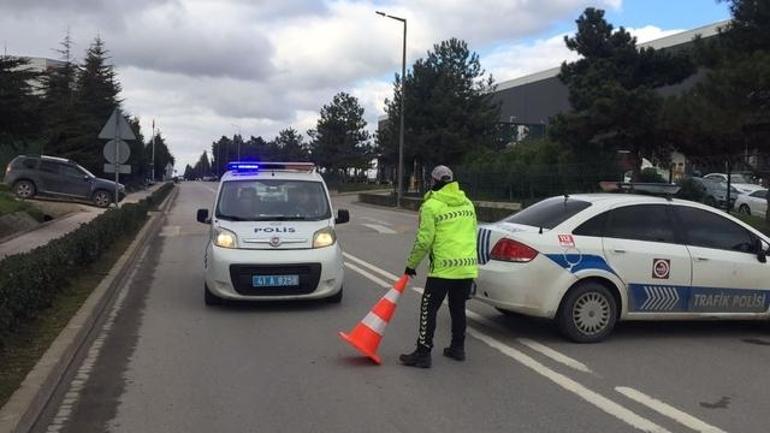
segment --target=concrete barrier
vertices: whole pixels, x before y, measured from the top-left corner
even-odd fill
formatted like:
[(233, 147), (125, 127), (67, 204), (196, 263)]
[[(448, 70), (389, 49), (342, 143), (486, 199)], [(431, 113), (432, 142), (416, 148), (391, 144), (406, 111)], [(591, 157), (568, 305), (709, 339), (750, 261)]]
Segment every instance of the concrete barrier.
[[(498, 221), (521, 210), (521, 203), (501, 202), (474, 201), (474, 205), (476, 209), (477, 219), (483, 222), (491, 222)], [(358, 197), (360, 202), (385, 207), (396, 207), (396, 195), (389, 194), (359, 193)], [(419, 198), (413, 197), (402, 197), (401, 208), (417, 211), (423, 201)]]

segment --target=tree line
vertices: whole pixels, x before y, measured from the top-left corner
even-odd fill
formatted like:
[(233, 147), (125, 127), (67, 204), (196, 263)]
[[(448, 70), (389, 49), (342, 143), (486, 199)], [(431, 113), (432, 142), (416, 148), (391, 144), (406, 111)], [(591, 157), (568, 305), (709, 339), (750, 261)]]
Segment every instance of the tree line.
[[(86, 51), (82, 61), (76, 61), (72, 52), (73, 41), (67, 33), (57, 51), (61, 61), (41, 72), (32, 68), (29, 58), (5, 55), (0, 56), (0, 165), (4, 166), (15, 156), (21, 154), (44, 154), (72, 159), (97, 175), (102, 175), (104, 160), (101, 150), (105, 142), (96, 137), (114, 109), (122, 106), (120, 82), (103, 39), (97, 35)], [(174, 164), (174, 159), (161, 133), (146, 140), (141, 130), (138, 117), (130, 117), (129, 121), (137, 137), (136, 141), (128, 143), (131, 148), (131, 156), (128, 162), (132, 167), (131, 175), (121, 175), (121, 182), (131, 185), (139, 185), (152, 175), (152, 139), (155, 139), (155, 175), (162, 178), (167, 163)]]

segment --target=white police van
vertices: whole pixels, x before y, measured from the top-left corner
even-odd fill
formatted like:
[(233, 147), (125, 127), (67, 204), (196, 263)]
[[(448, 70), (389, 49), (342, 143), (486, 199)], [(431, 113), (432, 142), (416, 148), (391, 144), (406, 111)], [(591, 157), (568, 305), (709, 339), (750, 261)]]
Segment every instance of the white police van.
[(478, 233), (479, 273), (475, 298), (504, 311), (554, 319), (567, 337), (578, 342), (599, 342), (610, 334), (617, 320), (758, 319), (770, 319), (770, 265), (766, 260), (770, 239), (750, 226), (718, 210), (693, 202), (643, 195), (621, 194), (587, 194), (555, 197), (540, 202), (500, 222), (480, 227)]
[(336, 238), (335, 225), (349, 222), (348, 210), (340, 209), (335, 219), (326, 185), (312, 163), (276, 162), (234, 162), (227, 165), (229, 170), (221, 177), (211, 216), (208, 209), (198, 209), (197, 220), (212, 226), (205, 254), (205, 301), (207, 305), (220, 303), (223, 299), (238, 300), (270, 300), (327, 299), (332, 302), (340, 302), (343, 294), (343, 260), (341, 248)]

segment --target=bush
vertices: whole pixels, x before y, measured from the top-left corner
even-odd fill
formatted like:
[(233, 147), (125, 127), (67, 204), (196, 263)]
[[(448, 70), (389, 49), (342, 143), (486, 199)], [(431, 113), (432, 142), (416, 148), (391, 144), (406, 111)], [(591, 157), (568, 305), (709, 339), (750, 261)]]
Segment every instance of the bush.
[(6, 339), (19, 325), (32, 320), (39, 314), (50, 306), (54, 297), (66, 287), (71, 277), (82, 271), (85, 266), (94, 262), (116, 241), (122, 237), (135, 234), (144, 223), (150, 207), (159, 203), (173, 189), (173, 184), (166, 184), (148, 198), (136, 204), (126, 204), (119, 208), (108, 210), (90, 222), (67, 234), (29, 252), (8, 257), (0, 262), (0, 349)]
[(704, 202), (706, 195), (700, 185), (695, 181), (689, 178), (678, 181), (680, 189), (676, 196), (681, 199), (699, 202)]

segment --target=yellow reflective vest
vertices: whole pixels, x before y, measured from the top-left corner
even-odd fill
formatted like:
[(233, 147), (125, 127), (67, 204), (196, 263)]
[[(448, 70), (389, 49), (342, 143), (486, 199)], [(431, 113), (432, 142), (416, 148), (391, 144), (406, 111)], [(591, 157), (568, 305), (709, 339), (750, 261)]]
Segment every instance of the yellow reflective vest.
[(430, 257), (430, 267), (428, 276), (449, 279), (459, 279), (476, 278), (478, 274), (476, 252), (476, 235), (477, 223), (474, 205), (460, 188), (457, 182), (452, 182), (437, 191), (429, 191), (425, 196), (419, 212), (419, 226), (413, 248), (407, 262), (408, 267), (417, 268), (427, 253)]

